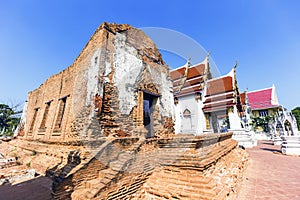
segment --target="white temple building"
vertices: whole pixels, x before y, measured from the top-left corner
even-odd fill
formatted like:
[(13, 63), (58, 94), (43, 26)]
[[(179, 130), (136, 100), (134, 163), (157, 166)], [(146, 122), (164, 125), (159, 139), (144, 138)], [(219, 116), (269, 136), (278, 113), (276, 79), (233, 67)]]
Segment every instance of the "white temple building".
[(178, 68), (171, 71), (171, 78), (173, 82), (174, 99), (175, 109), (175, 133), (188, 134), (199, 135), (210, 131), (206, 125), (205, 116), (203, 110), (203, 102), (202, 98), (204, 94), (204, 88), (206, 84), (207, 79), (211, 79), (211, 74), (209, 68), (209, 62), (207, 56), (204, 61), (198, 64), (191, 66), (189, 61), (183, 66)]
[(242, 128), (240, 114), (242, 111), (236, 77), (236, 66), (226, 75), (216, 78), (212, 78), (209, 65), (209, 57), (207, 56), (203, 62), (191, 66), (189, 61), (183, 66), (171, 71), (171, 77), (173, 84), (175, 111), (175, 133), (180, 134), (187, 134), (200, 135), (204, 133), (211, 133), (226, 132), (229, 130), (239, 130)]
[(279, 103), (275, 87), (274, 85), (270, 88), (249, 92), (244, 92), (240, 94), (237, 82), (236, 73), (237, 63), (228, 74), (220, 77), (213, 78), (210, 71), (209, 62), (209, 55), (202, 62), (191, 66), (189, 60), (185, 65), (171, 71), (170, 74), (173, 84), (175, 116), (175, 134), (186, 134), (199, 135), (207, 133), (233, 132), (233, 138), (237, 140), (242, 147), (252, 147), (257, 145), (257, 141), (255, 133), (251, 124), (252, 117), (268, 116), (270, 115), (274, 117), (274, 124), (273, 133), (279, 136), (288, 136), (299, 135), (295, 119), (292, 114), (287, 112)]

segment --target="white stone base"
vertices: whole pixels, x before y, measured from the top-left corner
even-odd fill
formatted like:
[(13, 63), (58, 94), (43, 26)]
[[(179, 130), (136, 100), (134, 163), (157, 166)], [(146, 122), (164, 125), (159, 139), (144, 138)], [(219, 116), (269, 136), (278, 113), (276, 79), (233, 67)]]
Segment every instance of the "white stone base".
[(280, 139), (273, 139), (273, 145), (281, 145), (282, 144), (282, 140)]
[(257, 138), (256, 140), (254, 132), (248, 131), (247, 131), (244, 129), (238, 129), (240, 130), (232, 129), (227, 130), (230, 132), (233, 132), (233, 134), (232, 138), (237, 141), (239, 146), (242, 146), (246, 148), (252, 148), (253, 146), (257, 146)]
[(252, 141), (253, 146), (257, 146), (258, 141), (254, 135), (254, 137)]
[(281, 150), (283, 154), (288, 155), (296, 155), (300, 156), (300, 146), (296, 147), (297, 146), (290, 146), (282, 145)]
[(234, 139), (238, 141), (238, 145), (241, 146), (243, 146), (245, 148), (252, 148), (254, 145), (252, 141), (250, 140), (245, 140), (245, 141)]
[(288, 155), (300, 155), (300, 136), (283, 136), (282, 138), (283, 142), (281, 146), (282, 153)]
[(255, 133), (255, 136), (257, 140), (271, 140), (271, 135), (268, 133), (261, 132), (263, 133), (259, 132), (261, 133)]

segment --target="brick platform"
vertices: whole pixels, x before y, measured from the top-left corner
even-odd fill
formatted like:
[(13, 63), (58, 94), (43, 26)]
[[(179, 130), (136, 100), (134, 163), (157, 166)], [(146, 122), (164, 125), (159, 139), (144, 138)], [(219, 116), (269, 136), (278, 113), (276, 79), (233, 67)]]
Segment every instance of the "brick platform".
[(169, 137), (144, 139), (134, 138), (109, 138), (105, 141), (92, 141), (90, 145), (78, 146), (30, 141), (21, 141), (15, 140), (5, 144), (12, 145), (6, 149), (14, 149), (13, 153), (20, 157), (20, 162), (25, 164), (29, 162), (31, 167), (51, 178), (53, 183), (50, 191), (51, 181), (44, 183), (33, 181), (22, 183), (24, 189), (29, 188), (40, 193), (38, 197), (28, 195), (24, 196), (14, 192), (18, 186), (8, 187), (5, 194), (9, 196), (4, 199), (45, 199), (49, 199), (50, 193), (53, 199), (72, 199), (76, 200), (95, 199), (190, 199), (216, 199), (220, 200), (233, 199), (237, 194), (239, 183), (242, 179), (248, 157), (245, 151), (237, 147), (237, 142), (231, 138), (232, 133), (224, 133), (220, 134), (209, 134), (198, 136), (173, 135)]
[(294, 156), (287, 156), (281, 154), (280, 146), (274, 146), (272, 142), (266, 141), (260, 141), (257, 147), (250, 149), (246, 149), (249, 154), (249, 164), (247, 168), (245, 178), (242, 184), (241, 189), (239, 193), (238, 200), (246, 200), (250, 199), (261, 200), (272, 199), (289, 200), (300, 199), (300, 175), (299, 171), (300, 163), (300, 157)]

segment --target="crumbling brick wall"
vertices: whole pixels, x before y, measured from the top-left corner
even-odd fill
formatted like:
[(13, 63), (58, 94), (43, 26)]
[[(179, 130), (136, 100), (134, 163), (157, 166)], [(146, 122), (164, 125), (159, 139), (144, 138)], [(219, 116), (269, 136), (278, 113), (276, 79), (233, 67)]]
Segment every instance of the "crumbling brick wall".
[(103, 23), (96, 31), (72, 65), (61, 72), (50, 77), (38, 88), (28, 94), (28, 109), (24, 134), (27, 139), (50, 141), (60, 141), (77, 140), (108, 136), (120, 136), (145, 135), (146, 130), (143, 126), (143, 92), (154, 92), (157, 96), (153, 110), (153, 128), (156, 135), (165, 129), (169, 129), (168, 125), (173, 118), (173, 105), (172, 84), (169, 77), (169, 68), (164, 62), (154, 43), (143, 32), (128, 25), (122, 25)]

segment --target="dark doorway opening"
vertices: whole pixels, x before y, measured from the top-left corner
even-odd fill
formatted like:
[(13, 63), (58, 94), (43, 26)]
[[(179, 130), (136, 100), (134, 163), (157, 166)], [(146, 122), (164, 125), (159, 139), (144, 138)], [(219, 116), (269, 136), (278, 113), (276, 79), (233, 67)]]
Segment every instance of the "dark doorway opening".
[(143, 119), (143, 124), (147, 131), (146, 138), (149, 138), (154, 136), (153, 118), (154, 105), (155, 105), (157, 98), (157, 96), (146, 92), (144, 92), (143, 107), (143, 114), (144, 118)]
[(212, 112), (211, 115), (212, 122), (213, 132), (215, 133), (219, 133), (220, 131), (220, 130), (218, 122), (217, 114), (214, 112)]

